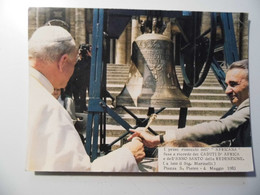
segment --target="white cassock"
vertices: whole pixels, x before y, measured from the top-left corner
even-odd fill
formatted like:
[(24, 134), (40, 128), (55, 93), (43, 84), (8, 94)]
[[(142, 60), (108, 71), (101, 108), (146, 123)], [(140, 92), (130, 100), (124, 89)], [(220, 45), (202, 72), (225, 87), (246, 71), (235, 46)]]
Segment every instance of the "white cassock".
[(72, 172), (97, 171), (120, 172), (138, 172), (139, 170), (135, 159), (131, 152), (128, 148), (124, 147), (112, 152), (105, 156), (98, 158), (93, 162), (91, 164), (90, 159), (85, 150), (85, 149), (69, 115), (62, 105), (52, 96), (53, 87), (46, 77), (30, 66), (29, 95), (29, 117), (27, 159), (26, 169), (32, 171), (67, 171)]

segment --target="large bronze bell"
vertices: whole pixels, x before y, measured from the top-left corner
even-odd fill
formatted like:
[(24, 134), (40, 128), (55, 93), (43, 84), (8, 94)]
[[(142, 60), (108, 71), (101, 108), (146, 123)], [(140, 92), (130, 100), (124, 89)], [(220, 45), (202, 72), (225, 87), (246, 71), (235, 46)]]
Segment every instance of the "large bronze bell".
[(151, 33), (149, 34), (144, 34), (140, 36), (133, 42), (132, 53), (132, 60), (135, 66), (131, 66), (130, 71), (131, 75), (121, 93), (116, 98), (116, 105), (119, 106), (157, 107), (190, 107), (190, 101), (181, 91), (173, 63), (173, 42), (167, 37), (160, 34)]

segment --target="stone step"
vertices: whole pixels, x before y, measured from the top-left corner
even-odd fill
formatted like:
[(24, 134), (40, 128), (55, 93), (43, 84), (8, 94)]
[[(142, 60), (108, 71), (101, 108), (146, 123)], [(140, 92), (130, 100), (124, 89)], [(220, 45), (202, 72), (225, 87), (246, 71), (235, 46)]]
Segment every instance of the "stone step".
[[(155, 121), (153, 121), (152, 125), (171, 126), (177, 126), (178, 124), (179, 116), (177, 115), (158, 115)], [(208, 122), (214, 120), (216, 120), (220, 118), (219, 116), (192, 116), (188, 115), (187, 118), (186, 125), (190, 126), (191, 125), (195, 125), (204, 122)], [(119, 116), (133, 127), (136, 125), (136, 120), (127, 114), (120, 114)], [(118, 123), (112, 118), (108, 115), (107, 118), (107, 123), (109, 124), (118, 125)], [(144, 115), (136, 115), (137, 117), (141, 119), (142, 118), (144, 119), (148, 116)]]
[[(110, 72), (107, 72), (107, 77), (111, 77), (119, 75), (128, 78), (129, 74), (129, 71), (127, 70), (123, 70), (125, 69), (121, 70), (120, 69), (118, 70), (107, 70)], [(214, 74), (213, 73), (211, 74), (209, 73), (206, 78), (205, 80), (215, 79), (216, 81), (216, 78)], [(180, 72), (181, 73), (176, 73), (177, 76), (179, 80), (183, 80), (182, 73)]]
[(194, 107), (215, 107), (213, 108), (220, 107), (224, 107), (228, 108), (226, 107), (230, 108), (231, 106), (231, 104), (229, 100), (190, 100), (191, 102), (191, 106)]
[[(106, 142), (109, 143), (110, 143), (116, 139), (117, 138), (121, 136), (126, 133), (127, 133), (127, 129), (126, 131), (121, 125), (110, 124), (107, 124), (106, 127), (107, 131), (107, 135), (108, 137), (112, 137), (112, 139), (110, 139), (111, 142)], [(159, 134), (164, 134), (178, 128), (178, 126), (176, 125), (167, 125), (161, 126), (163, 125), (157, 125), (153, 123), (150, 127), (152, 130)], [(131, 126), (134, 128), (135, 128), (135, 125)], [(187, 127), (191, 126), (189, 125), (185, 126)], [(128, 136), (127, 134), (126, 137)]]
[[(126, 65), (112, 64), (108, 64), (107, 66), (107, 70), (110, 71), (117, 70), (122, 69), (120, 70), (125, 70), (129, 71), (130, 67), (130, 65)], [(178, 73), (182, 73), (181, 67), (179, 66), (175, 66), (176, 75)], [(208, 75), (209, 74), (213, 74), (215, 73), (211, 70), (213, 69), (209, 69)], [(225, 70), (227, 69), (223, 68), (224, 71), (227, 71)]]
[[(121, 76), (126, 78), (127, 79), (129, 75), (129, 71), (127, 70), (121, 69), (123, 70), (118, 69), (120, 70), (108, 70), (107, 74), (107, 78), (113, 78), (115, 76)], [(208, 80), (216, 80), (216, 78), (214, 74), (212, 72), (211, 74), (209, 73), (206, 78), (205, 81)], [(179, 81), (183, 80), (182, 73), (180, 72), (175, 74), (177, 75), (177, 76), (179, 80)]]
[(192, 93), (190, 97), (188, 98), (191, 100), (204, 100), (202, 99), (207, 100), (229, 100), (229, 99), (226, 94), (218, 94), (202, 93)]
[[(107, 83), (112, 84), (118, 84), (125, 85), (127, 83), (127, 79), (124, 78), (124, 76), (118, 75), (114, 76), (110, 78), (107, 78)], [(220, 86), (219, 82), (215, 79), (213, 80), (205, 80), (201, 86)], [(183, 81), (179, 81), (180, 86), (183, 86)]]
[[(108, 67), (107, 71), (107, 75), (113, 75), (113, 73), (118, 74), (122, 73), (126, 74), (124, 73), (129, 73), (129, 69), (127, 69), (123, 67), (118, 67), (120, 68), (115, 69), (117, 68), (111, 68), (109, 69)], [(211, 71), (212, 72), (208, 72), (208, 74), (206, 78), (207, 80), (208, 76), (210, 79), (210, 77), (212, 78), (216, 78), (214, 73)], [(178, 77), (180, 77), (178, 76), (182, 77), (182, 73), (180, 69), (179, 72), (177, 69), (176, 74)]]
[[(129, 76), (129, 74), (128, 70), (121, 69), (120, 71), (120, 69), (116, 71), (108, 71), (107, 78), (107, 83), (112, 84), (120, 84), (125, 85)], [(220, 85), (214, 74), (212, 73), (213, 72), (209, 73), (207, 77), (204, 82), (203, 82), (201, 86), (206, 86), (210, 87), (215, 86), (220, 86)], [(180, 71), (177, 75), (180, 86), (183, 86), (183, 81), (182, 74)]]
[[(221, 116), (225, 114), (228, 110), (228, 108), (218, 108), (208, 107), (204, 108), (200, 107), (192, 107), (188, 108), (188, 115), (193, 116)], [(127, 109), (135, 115), (146, 115), (148, 111), (148, 108), (146, 107), (127, 107)], [(179, 115), (180, 108), (166, 108), (166, 109), (159, 113), (159, 115)], [(119, 114), (125, 114), (127, 113), (123, 108), (119, 107), (117, 108), (115, 108), (114, 111)], [(157, 111), (157, 109), (154, 110)]]
[(118, 76), (118, 75), (123, 76), (127, 78), (129, 75), (129, 71), (127, 70), (112, 70), (114, 71), (110, 71), (107, 75), (107, 77)]
[[(120, 68), (125, 69), (129, 69), (130, 67), (130, 65), (122, 64), (107, 64), (107, 68), (108, 70), (111, 69), (116, 69)], [(181, 66), (179, 65), (175, 65), (175, 69), (177, 73), (178, 71), (181, 72)], [(212, 69), (209, 69), (209, 73), (213, 73)], [(225, 72), (226, 68), (224, 67), (222, 67)]]
[[(205, 91), (205, 90), (203, 91), (196, 91), (190, 95), (189, 99), (198, 100), (202, 99), (209, 100), (229, 100), (229, 99), (226, 94), (223, 94), (219, 92), (217, 93), (212, 93), (212, 95), (209, 91)], [(113, 97), (115, 97), (120, 94), (121, 91), (110, 91), (108, 88), (108, 90)], [(205, 92), (207, 93), (202, 93)]]
[[(225, 95), (227, 94), (218, 94), (202, 93), (192, 93), (190, 97), (188, 98), (191, 100), (204, 100), (202, 99), (209, 100), (229, 100), (227, 96)], [(115, 92), (110, 92), (113, 97), (115, 97), (119, 94), (118, 92), (114, 93)]]
[[(220, 86), (201, 86), (198, 88), (194, 88), (192, 92), (193, 93), (215, 93), (213, 94), (219, 93), (223, 94), (224, 92), (223, 88)], [(120, 93), (124, 86), (124, 84), (112, 84), (108, 83), (107, 85), (107, 89), (110, 93), (114, 93), (116, 94)]]
[(123, 74), (113, 75), (107, 75), (107, 83), (109, 83), (109, 81), (119, 81), (119, 83), (125, 83), (127, 81), (128, 77), (128, 73), (121, 73)]
[[(191, 107), (210, 107), (214, 108), (218, 107), (229, 108), (231, 107), (231, 103), (229, 99), (225, 96), (216, 96), (209, 94), (205, 95), (191, 95), (191, 97), (189, 98), (191, 102)], [(107, 105), (111, 105), (112, 103), (112, 102), (111, 98), (107, 98), (106, 103), (107, 101)], [(110, 94), (114, 97), (116, 97), (116, 94), (112, 93)], [(88, 103), (88, 99), (87, 97), (87, 101)]]

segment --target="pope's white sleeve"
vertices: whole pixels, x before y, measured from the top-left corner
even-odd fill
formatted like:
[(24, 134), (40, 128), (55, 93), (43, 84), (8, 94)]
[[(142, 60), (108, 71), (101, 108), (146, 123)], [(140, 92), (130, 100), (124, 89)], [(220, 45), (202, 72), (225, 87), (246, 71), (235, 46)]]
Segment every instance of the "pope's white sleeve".
[(123, 147), (121, 148), (116, 150), (104, 156), (100, 157), (93, 161), (92, 165), (91, 166), (91, 171), (108, 172), (139, 172), (139, 169), (135, 159), (133, 155), (130, 150), (125, 147)]

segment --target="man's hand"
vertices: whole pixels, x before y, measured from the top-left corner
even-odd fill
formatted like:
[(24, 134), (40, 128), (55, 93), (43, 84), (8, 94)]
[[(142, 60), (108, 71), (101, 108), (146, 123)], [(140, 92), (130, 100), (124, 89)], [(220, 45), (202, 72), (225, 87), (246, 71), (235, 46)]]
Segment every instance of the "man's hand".
[(136, 137), (140, 137), (145, 146), (149, 148), (153, 148), (159, 145), (160, 144), (160, 140), (159, 135), (156, 136), (149, 133), (143, 130), (129, 130), (134, 133), (127, 139), (130, 140)]
[(135, 158), (137, 163), (141, 162), (144, 158), (145, 157), (144, 146), (140, 138), (138, 139), (139, 138), (134, 138), (132, 141), (127, 143), (128, 144), (123, 145), (123, 147), (127, 147), (132, 153)]

